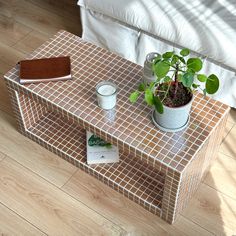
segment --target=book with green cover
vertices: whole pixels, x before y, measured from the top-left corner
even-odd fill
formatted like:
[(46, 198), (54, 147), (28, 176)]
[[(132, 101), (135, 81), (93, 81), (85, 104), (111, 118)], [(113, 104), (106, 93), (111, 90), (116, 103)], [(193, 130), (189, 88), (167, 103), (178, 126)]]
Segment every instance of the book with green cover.
[(112, 163), (114, 163), (119, 161), (119, 152), (117, 147), (103, 140), (99, 137), (95, 135), (88, 131), (87, 130), (86, 136), (87, 134), (87, 163), (90, 164)]

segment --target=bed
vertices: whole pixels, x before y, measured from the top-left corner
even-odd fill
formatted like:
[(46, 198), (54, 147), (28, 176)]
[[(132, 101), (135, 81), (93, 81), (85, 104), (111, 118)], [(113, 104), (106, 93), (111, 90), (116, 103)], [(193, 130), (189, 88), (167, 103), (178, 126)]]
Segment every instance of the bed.
[(203, 72), (208, 74), (214, 73), (219, 77), (221, 85), (217, 94), (212, 97), (223, 102), (232, 107), (236, 107), (236, 2), (233, 0), (208, 0), (210, 1), (198, 0), (191, 1), (183, 0), (179, 1), (163, 0), (94, 0), (79, 0), (78, 4), (81, 10), (81, 17), (83, 33), (82, 38), (117, 54), (138, 64), (143, 65), (146, 55), (150, 52), (157, 52), (161, 53), (168, 50), (179, 50), (186, 47), (191, 50), (192, 56), (197, 55), (202, 57), (205, 62), (205, 68)]

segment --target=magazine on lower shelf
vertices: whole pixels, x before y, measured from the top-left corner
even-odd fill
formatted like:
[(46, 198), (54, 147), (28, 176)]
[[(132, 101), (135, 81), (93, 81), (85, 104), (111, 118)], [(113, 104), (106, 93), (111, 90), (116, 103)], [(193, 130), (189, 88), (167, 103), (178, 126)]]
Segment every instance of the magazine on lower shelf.
[(86, 137), (87, 145), (87, 164), (93, 164), (112, 163), (119, 162), (119, 151), (117, 147), (109, 143), (108, 143), (97, 136), (88, 131), (86, 131), (87, 133), (86, 132), (87, 139)]

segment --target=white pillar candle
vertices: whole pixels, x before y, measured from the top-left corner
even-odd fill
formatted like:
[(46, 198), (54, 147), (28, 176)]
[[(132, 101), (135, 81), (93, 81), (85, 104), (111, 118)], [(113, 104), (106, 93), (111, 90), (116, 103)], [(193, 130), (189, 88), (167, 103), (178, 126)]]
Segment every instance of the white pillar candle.
[(103, 81), (97, 84), (99, 85), (96, 86), (97, 100), (99, 106), (104, 109), (108, 110), (113, 108), (116, 104), (116, 100), (117, 88), (115, 84), (111, 82), (107, 81)]

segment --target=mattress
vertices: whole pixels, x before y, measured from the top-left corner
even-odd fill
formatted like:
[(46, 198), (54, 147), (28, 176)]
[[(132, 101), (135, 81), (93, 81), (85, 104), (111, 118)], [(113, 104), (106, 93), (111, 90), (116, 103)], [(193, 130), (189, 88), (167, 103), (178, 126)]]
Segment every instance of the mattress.
[(197, 0), (191, 1), (183, 0), (179, 1), (165, 0), (98, 0), (79, 0), (78, 4), (84, 8), (97, 12), (142, 31), (181, 47), (186, 47), (199, 54), (205, 56), (221, 65), (226, 67), (232, 71), (236, 71), (236, 0)]

